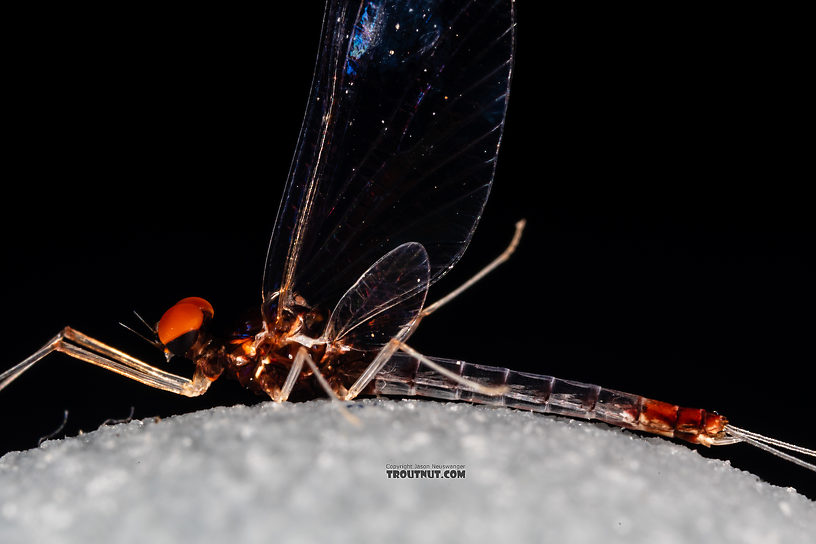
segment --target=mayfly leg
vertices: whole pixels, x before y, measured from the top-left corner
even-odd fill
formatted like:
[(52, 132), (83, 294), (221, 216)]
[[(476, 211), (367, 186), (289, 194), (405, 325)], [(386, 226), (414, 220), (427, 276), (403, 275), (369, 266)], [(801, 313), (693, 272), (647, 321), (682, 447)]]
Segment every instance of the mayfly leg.
[(505, 394), (509, 389), (506, 385), (488, 386), (463, 377), (443, 367), (398, 339), (394, 338), (382, 349), (375, 359), (352, 386), (345, 397), (346, 400), (351, 400), (357, 396), (380, 371), (391, 358), (397, 350), (405, 352), (425, 366), (471, 391), (489, 396), (499, 396)]
[(385, 365), (399, 348), (400, 340), (393, 338), (383, 347), (372, 362), (357, 379), (349, 389), (344, 397), (345, 400), (352, 400), (358, 396)]
[(423, 318), (433, 313), (479, 281), (500, 265), (507, 261), (517, 248), (527, 221), (521, 218), (515, 225), (515, 232), (510, 243), (501, 254), (464, 283), (434, 303), (424, 308), (417, 317), (408, 331), (386, 344), (371, 363), (348, 390), (343, 399), (352, 400), (358, 396), (388, 362), (396, 351), (401, 350), (415, 354), (429, 367), (461, 384), (489, 395), (497, 395), (503, 393), (500, 388), (487, 392), (481, 391), (484, 387), (477, 383), (452, 375), (402, 342), (400, 338), (409, 338)]
[(471, 391), (492, 397), (501, 396), (509, 391), (509, 387), (505, 384), (493, 385), (485, 385), (480, 383), (463, 377), (445, 368), (401, 341), (399, 346), (400, 350), (411, 356), (425, 366)]
[(304, 350), (299, 350), (295, 358), (284, 383), (279, 392), (273, 395), (273, 401), (280, 403), (285, 402), (289, 397), (302, 371), (304, 362), (304, 352), (307, 356), (309, 353)]
[(421, 313), (417, 321), (431, 314), (469, 288), (488, 274), (500, 265), (507, 261), (515, 251), (520, 241), (524, 229), (526, 225), (526, 219), (521, 219), (515, 225), (515, 230), (514, 235), (510, 243), (502, 253), (468, 280), (451, 292), (434, 303), (427, 306)]
[(39, 361), (52, 352), (62, 352), (76, 359), (92, 364), (155, 388), (190, 397), (202, 395), (211, 384), (207, 378), (197, 373), (192, 380), (169, 373), (139, 360), (80, 332), (66, 327), (41, 348), (20, 363), (0, 375), (0, 391)]
[(351, 423), (357, 426), (361, 425), (360, 420), (349, 411), (337, 395), (332, 387), (320, 371), (308, 351), (305, 347), (301, 347), (296, 354), (294, 366), (302, 369), (304, 362), (312, 372), (321, 387), (330, 399), (333, 405), (338, 408), (343, 416)]

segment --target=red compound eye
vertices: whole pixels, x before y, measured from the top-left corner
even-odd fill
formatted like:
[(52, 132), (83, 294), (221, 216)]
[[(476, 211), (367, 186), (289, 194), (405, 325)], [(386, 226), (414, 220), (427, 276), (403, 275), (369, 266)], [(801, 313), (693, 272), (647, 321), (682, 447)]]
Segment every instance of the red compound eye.
[(158, 330), (159, 340), (166, 346), (184, 336), (198, 331), (206, 318), (213, 318), (214, 311), (210, 303), (200, 297), (189, 297), (181, 300), (165, 312), (158, 324)]
[(214, 316), (214, 310), (211, 304), (206, 300), (202, 298), (198, 297), (188, 297), (179, 301), (176, 305), (183, 304), (189, 304), (193, 305), (197, 307), (211, 318)]

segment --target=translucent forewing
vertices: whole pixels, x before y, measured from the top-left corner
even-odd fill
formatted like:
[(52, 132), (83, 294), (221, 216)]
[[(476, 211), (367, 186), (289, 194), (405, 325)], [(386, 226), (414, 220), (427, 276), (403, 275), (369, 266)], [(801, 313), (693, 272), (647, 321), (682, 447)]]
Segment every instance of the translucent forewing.
[(332, 313), (325, 334), (330, 343), (340, 342), (351, 345), (360, 350), (370, 350), (382, 347), (392, 338), (403, 339), (421, 311), (424, 304), (430, 274), (427, 254), (422, 245), (415, 243), (407, 243), (399, 246), (384, 256), (368, 269), (342, 297)]
[(322, 40), (305, 119), (268, 251), (263, 287), (267, 318), (274, 319), (278, 309), (289, 308), (293, 294), (298, 293), (311, 305), (333, 305), (366, 268), (390, 250), (407, 241), (420, 242), (428, 252), (431, 283), (452, 266), (466, 249), (489, 193), (504, 122), (512, 60), (513, 22), (511, 1), (371, 1), (330, 1), (327, 7)]

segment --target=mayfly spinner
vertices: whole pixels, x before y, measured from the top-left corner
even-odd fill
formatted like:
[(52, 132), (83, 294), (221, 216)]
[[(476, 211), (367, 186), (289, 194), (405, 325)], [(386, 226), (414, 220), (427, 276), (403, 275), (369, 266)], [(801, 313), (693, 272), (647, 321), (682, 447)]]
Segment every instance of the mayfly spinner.
[(424, 305), (428, 288), (454, 266), (468, 247), (490, 191), (506, 115), (513, 60), (515, 23), (512, 0), (328, 0), (321, 41), (305, 118), (268, 249), (262, 285), (262, 300), (248, 328), (220, 338), (212, 330), (213, 306), (203, 298), (185, 297), (164, 313), (148, 339), (168, 357), (183, 357), (196, 365), (192, 379), (169, 373), (66, 326), (40, 350), (0, 375), (1, 390), (49, 353), (58, 351), (156, 388), (191, 397), (204, 394), (215, 379), (225, 375), (278, 402), (327, 395), (336, 400), (351, 400), (360, 395), (400, 395), (462, 400), (590, 419), (710, 446), (746, 442), (814, 471), (816, 466), (793, 455), (816, 457), (816, 452), (736, 428), (721, 415), (578, 382), (425, 356), (406, 343), (423, 318), (440, 308), (509, 257), (520, 239), (523, 221), (506, 251), (467, 283), (434, 304)]

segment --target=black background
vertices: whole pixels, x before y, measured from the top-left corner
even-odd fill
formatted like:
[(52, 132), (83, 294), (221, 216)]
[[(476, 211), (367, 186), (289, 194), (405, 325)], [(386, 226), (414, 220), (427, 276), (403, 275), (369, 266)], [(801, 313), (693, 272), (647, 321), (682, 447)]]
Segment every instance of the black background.
[[(431, 290), (433, 300), (466, 279), (505, 247), (517, 219), (527, 217), (529, 227), (514, 259), (423, 325), (411, 343), (425, 353), (584, 381), (671, 402), (721, 411), (738, 426), (812, 447), (814, 288), (812, 201), (805, 192), (813, 177), (805, 132), (814, 122), (797, 35), (784, 15), (655, 11), (548, 10), (525, 1), (518, 3), (517, 58), (506, 130), (491, 198), (470, 249), (455, 270)], [(136, 324), (131, 309), (153, 321), (182, 296), (204, 296), (225, 316), (258, 303), (265, 252), (305, 106), (320, 31), (322, 5), (304, 3), (272, 14), (240, 11), (124, 11), (21, 14), (7, 77), (4, 214), (3, 306), (4, 368), (26, 357), (66, 324), (159, 365), (162, 356), (116, 323)], [(165, 416), (217, 405), (260, 401), (231, 382), (218, 383), (202, 398), (188, 399), (157, 391), (60, 355), (52, 355), (0, 394), (1, 452), (28, 448), (59, 425), (64, 409), (70, 410), (65, 434), (90, 431), (109, 418)], [(704, 451), (779, 485), (789, 485), (816, 497), (814, 475), (743, 445)]]

